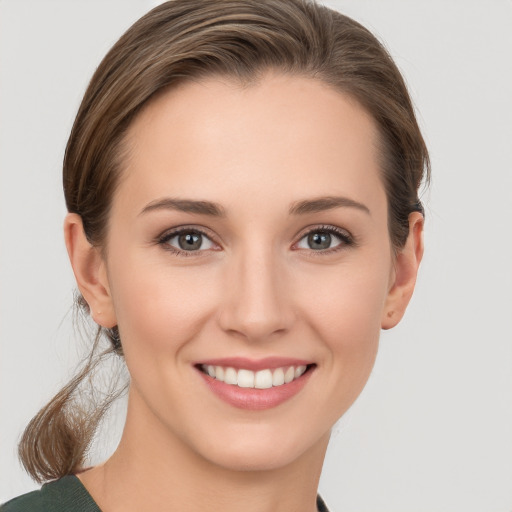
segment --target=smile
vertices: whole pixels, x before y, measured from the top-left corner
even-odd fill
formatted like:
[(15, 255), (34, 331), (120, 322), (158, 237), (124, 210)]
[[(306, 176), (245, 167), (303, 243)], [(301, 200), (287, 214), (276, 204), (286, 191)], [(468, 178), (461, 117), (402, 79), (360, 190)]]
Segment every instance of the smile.
[(257, 361), (241, 358), (228, 358), (201, 362), (194, 365), (200, 375), (210, 391), (223, 401), (236, 408), (256, 411), (269, 409), (277, 406), (297, 395), (306, 385), (317, 366), (308, 361), (286, 358), (268, 358)]
[(209, 376), (227, 384), (244, 388), (267, 389), (288, 384), (302, 376), (308, 370), (306, 365), (282, 367), (275, 369), (266, 369), (255, 371), (244, 369), (237, 370), (232, 367), (228, 367), (209, 365), (201, 365), (201, 370)]

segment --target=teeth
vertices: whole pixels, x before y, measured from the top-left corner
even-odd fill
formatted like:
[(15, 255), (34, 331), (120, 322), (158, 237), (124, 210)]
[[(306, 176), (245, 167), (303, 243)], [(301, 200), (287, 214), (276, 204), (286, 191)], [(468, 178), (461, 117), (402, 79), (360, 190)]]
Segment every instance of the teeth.
[(237, 385), (237, 373), (235, 369), (233, 368), (227, 368), (224, 375), (224, 382), (227, 384), (233, 385)]
[(260, 389), (267, 389), (272, 387), (273, 383), (273, 379), (271, 370), (261, 370), (263, 371), (258, 371), (255, 375), (254, 383), (254, 387)]
[(249, 370), (242, 369), (238, 371), (238, 385), (239, 387), (248, 388), (252, 388), (254, 387), (255, 373)]
[(306, 370), (306, 366), (300, 366), (295, 369), (295, 378), (297, 378), (301, 376)]
[(295, 375), (295, 371), (294, 367), (289, 367), (286, 371), (284, 375), (284, 381), (286, 384), (291, 382), (294, 379)]
[(215, 369), (215, 378), (219, 380), (224, 380), (224, 368), (220, 366), (216, 366)]
[(266, 389), (287, 384), (300, 377), (306, 372), (307, 366), (293, 366), (278, 368), (273, 370), (266, 369), (255, 372), (245, 369), (237, 370), (231, 367), (227, 367), (208, 365), (202, 365), (202, 370), (211, 377), (230, 385), (236, 385), (242, 388), (247, 388)]
[(279, 368), (274, 371), (272, 378), (272, 385), (275, 386), (279, 386), (283, 384), (284, 384), (284, 372), (282, 368)]

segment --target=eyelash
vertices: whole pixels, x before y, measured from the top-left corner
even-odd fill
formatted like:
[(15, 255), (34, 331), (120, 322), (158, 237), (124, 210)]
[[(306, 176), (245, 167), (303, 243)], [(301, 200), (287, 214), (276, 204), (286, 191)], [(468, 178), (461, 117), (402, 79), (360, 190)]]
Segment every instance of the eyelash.
[(168, 242), (181, 234), (187, 233), (194, 234), (199, 234), (210, 240), (215, 244), (209, 235), (204, 231), (196, 227), (182, 227), (171, 231), (164, 234), (158, 238), (158, 244), (162, 246), (166, 250), (174, 254), (179, 256), (190, 257), (196, 257), (204, 255), (205, 250), (193, 251), (186, 251), (178, 249), (172, 246)]
[[(356, 246), (356, 239), (346, 230), (330, 225), (320, 225), (307, 230), (306, 232), (301, 235), (298, 241), (293, 245), (295, 246), (302, 240), (313, 233), (327, 233), (334, 236), (340, 240), (340, 243), (334, 247), (323, 250), (317, 250), (309, 249), (308, 251), (311, 256), (317, 257), (324, 256), (328, 254), (332, 254), (345, 249)], [(307, 250), (306, 248), (301, 250)]]
[[(338, 238), (340, 242), (337, 246), (323, 250), (318, 250), (308, 249), (310, 253), (315, 256), (320, 256), (334, 253), (347, 248), (356, 246), (356, 240), (350, 233), (334, 226), (325, 225), (316, 226), (303, 233), (294, 245), (295, 246), (302, 240), (313, 233), (327, 233)], [(190, 251), (181, 250), (174, 247), (167, 242), (183, 233), (199, 234), (205, 237), (214, 244), (216, 244), (206, 232), (196, 227), (182, 227), (166, 233), (157, 238), (157, 243), (166, 250), (178, 256), (191, 257), (203, 256), (206, 250)], [(296, 249), (299, 250), (308, 250), (306, 249)]]

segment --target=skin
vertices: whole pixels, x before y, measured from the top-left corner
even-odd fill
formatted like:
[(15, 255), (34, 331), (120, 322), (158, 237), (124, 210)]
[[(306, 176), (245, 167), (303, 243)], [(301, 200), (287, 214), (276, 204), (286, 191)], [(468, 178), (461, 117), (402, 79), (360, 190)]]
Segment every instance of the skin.
[[(95, 321), (108, 328), (118, 324), (131, 380), (127, 420), (121, 443), (109, 461), (78, 475), (103, 511), (203, 510), (213, 505), (216, 510), (312, 512), (331, 427), (351, 405), (366, 383), (376, 356), (380, 330), (393, 327), (401, 318), (411, 296), (423, 250), (422, 239), (423, 217), (418, 213), (410, 214), (410, 233), (406, 245), (395, 255), (391, 247), (387, 223), (387, 202), (378, 162), (376, 124), (355, 101), (314, 79), (269, 73), (257, 83), (245, 88), (226, 78), (214, 78), (174, 88), (150, 103), (133, 122), (128, 135), (129, 155), (113, 202), (104, 252), (87, 244), (78, 215), (69, 214), (65, 223), (66, 243), (79, 288), (89, 304)], [(241, 410), (223, 402), (208, 389), (193, 364), (199, 360), (234, 356), (258, 359), (269, 356), (298, 357), (317, 364), (302, 392), (280, 405), (264, 411)], [(168, 245), (179, 247), (176, 238), (161, 244), (158, 237), (178, 226), (199, 228), (207, 234), (200, 251), (176, 255)], [(161, 207), (143, 211), (164, 197), (216, 202), (226, 215), (215, 216)], [(302, 201), (334, 196), (346, 198), (363, 206), (343, 205), (290, 215), (290, 208)], [(307, 232), (324, 230), (329, 225), (350, 234), (353, 245), (332, 234), (330, 249), (318, 250), (308, 246)]]

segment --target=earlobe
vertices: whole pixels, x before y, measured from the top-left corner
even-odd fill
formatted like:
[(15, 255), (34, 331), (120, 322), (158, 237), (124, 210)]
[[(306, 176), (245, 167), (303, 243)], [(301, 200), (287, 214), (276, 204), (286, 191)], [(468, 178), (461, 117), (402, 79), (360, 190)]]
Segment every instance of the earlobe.
[(81, 218), (78, 214), (70, 213), (65, 218), (64, 227), (65, 243), (78, 287), (89, 307), (91, 315), (95, 322), (104, 327), (111, 328), (117, 324), (108, 282), (105, 262), (100, 249), (90, 244), (85, 235)]
[(381, 325), (382, 329), (390, 329), (397, 325), (403, 316), (413, 293), (419, 267), (423, 254), (423, 229), (424, 219), (422, 214), (418, 212), (414, 212), (409, 215), (409, 234), (405, 245), (396, 256), (393, 278), (382, 314)]

